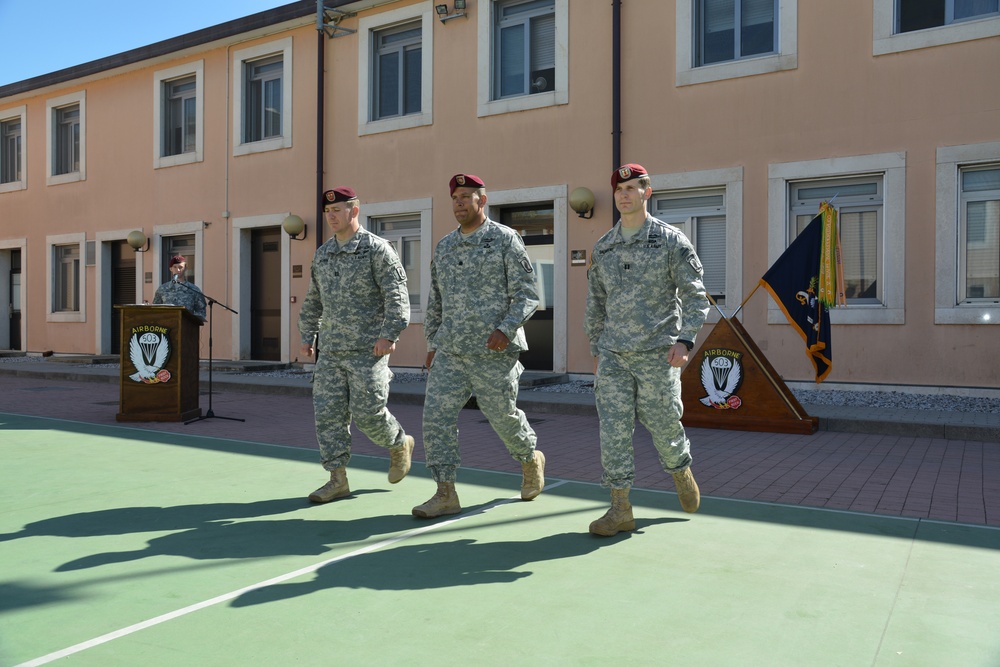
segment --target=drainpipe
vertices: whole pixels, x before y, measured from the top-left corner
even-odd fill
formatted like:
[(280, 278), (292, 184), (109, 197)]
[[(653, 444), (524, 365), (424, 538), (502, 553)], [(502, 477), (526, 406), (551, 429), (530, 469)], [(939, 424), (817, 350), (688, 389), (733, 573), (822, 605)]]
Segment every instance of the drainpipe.
[(314, 236), (317, 249), (322, 245), (323, 241), (324, 220), (323, 209), (319, 201), (319, 194), (323, 192), (324, 180), (324, 146), (325, 126), (324, 122), (325, 80), (325, 52), (326, 34), (322, 26), (322, 0), (318, 0), (318, 20), (320, 24), (317, 31), (317, 86), (316, 139), (317, 143), (316, 160), (316, 184), (313, 195), (313, 199), (316, 207), (315, 213)]
[[(612, 171), (616, 169), (622, 164), (621, 153), (621, 16), (622, 0), (613, 0), (612, 34), (612, 102), (613, 106), (612, 113), (612, 146), (613, 160)], [(618, 212), (612, 197), (611, 208), (611, 225), (613, 226), (618, 218)]]

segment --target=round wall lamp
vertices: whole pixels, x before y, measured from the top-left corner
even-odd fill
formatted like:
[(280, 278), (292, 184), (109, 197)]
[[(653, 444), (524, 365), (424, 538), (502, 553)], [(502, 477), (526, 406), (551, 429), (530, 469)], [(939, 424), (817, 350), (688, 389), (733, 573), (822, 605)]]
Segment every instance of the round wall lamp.
[(149, 240), (141, 230), (136, 230), (129, 233), (126, 240), (129, 246), (136, 252), (144, 252), (149, 249)]
[(302, 240), (306, 238), (307, 229), (305, 223), (298, 215), (290, 214), (283, 220), (282, 225), (283, 230), (288, 234), (291, 239), (296, 240)]
[(592, 218), (595, 201), (595, 197), (592, 191), (585, 187), (579, 187), (570, 192), (569, 203), (570, 207), (582, 218), (587, 219)]

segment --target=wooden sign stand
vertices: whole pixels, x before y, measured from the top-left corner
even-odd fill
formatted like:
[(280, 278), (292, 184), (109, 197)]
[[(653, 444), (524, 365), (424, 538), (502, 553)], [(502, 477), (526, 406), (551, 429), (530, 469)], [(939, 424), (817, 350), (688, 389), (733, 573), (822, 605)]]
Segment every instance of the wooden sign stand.
[(736, 319), (723, 317), (715, 326), (681, 374), (684, 413), (682, 423), (687, 427), (694, 427), (803, 434), (812, 434), (818, 429), (818, 419), (807, 414), (740, 322)]

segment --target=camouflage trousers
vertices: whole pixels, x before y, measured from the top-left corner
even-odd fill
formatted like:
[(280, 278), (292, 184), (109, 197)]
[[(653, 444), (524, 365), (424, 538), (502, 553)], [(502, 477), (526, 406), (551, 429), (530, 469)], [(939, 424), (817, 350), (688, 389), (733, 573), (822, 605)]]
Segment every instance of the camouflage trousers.
[(619, 353), (601, 349), (598, 358), (598, 373), (595, 383), (596, 405), (600, 421), (601, 458), (603, 470), (602, 486), (619, 489), (632, 487), (635, 474), (633, 436), (636, 418), (650, 433), (663, 470), (671, 474), (683, 471), (691, 465), (690, 444), (680, 420), (683, 413), (681, 390), (680, 369), (668, 365), (666, 351)]
[(537, 439), (524, 414), (516, 405), (520, 375), (523, 369), (516, 353), (493, 353), (482, 355), (455, 355), (439, 351), (434, 358), (427, 382), (423, 414), (423, 439), (427, 466), (436, 482), (455, 482), (460, 462), (458, 435), (458, 420), (460, 412), (471, 396), (475, 394), (478, 406), (514, 459), (522, 463), (532, 460)]
[(405, 435), (404, 429), (386, 407), (392, 373), (388, 366), (389, 356), (376, 357), (370, 352), (324, 352), (320, 356), (314, 373), (313, 398), (316, 432), (323, 469), (330, 470), (346, 466), (350, 460), (351, 441), (350, 426), (352, 418), (359, 429), (376, 445), (387, 448), (402, 445)]

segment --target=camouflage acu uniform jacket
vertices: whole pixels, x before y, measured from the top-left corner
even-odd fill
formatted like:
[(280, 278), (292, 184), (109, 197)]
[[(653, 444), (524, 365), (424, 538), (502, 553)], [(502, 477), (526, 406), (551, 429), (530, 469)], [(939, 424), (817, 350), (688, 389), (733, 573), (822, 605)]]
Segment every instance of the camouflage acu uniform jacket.
[(494, 330), (500, 330), (511, 341), (508, 349), (511, 353), (528, 349), (522, 326), (533, 314), (539, 302), (532, 265), (520, 237), (511, 229), (488, 219), (470, 237), (464, 238), (459, 228), (439, 240), (431, 266), (431, 288), (424, 326), (429, 350), (441, 350), (454, 354), (488, 354), (485, 343)]
[(707, 316), (709, 305), (702, 279), (703, 270), (693, 246), (681, 232), (657, 219), (647, 216), (646, 221), (634, 237), (626, 242), (620, 232), (620, 221), (595, 244), (588, 276), (588, 293), (584, 326), (594, 357), (600, 348), (618, 352), (635, 352), (669, 348), (679, 339), (694, 341)]
[(170, 280), (158, 287), (154, 295), (153, 304), (171, 304), (184, 307), (194, 315), (204, 320), (206, 315), (206, 302), (199, 287), (190, 282), (181, 283)]
[(315, 253), (311, 268), (311, 281), (299, 315), (299, 329), (303, 344), (312, 344), (314, 335), (319, 332), (319, 349), (332, 352), (343, 351), (371, 350), (379, 337), (395, 342), (409, 321), (410, 308), (405, 272), (399, 259), (390, 243), (364, 229), (359, 229), (355, 236), (341, 247), (334, 237), (324, 243)]

